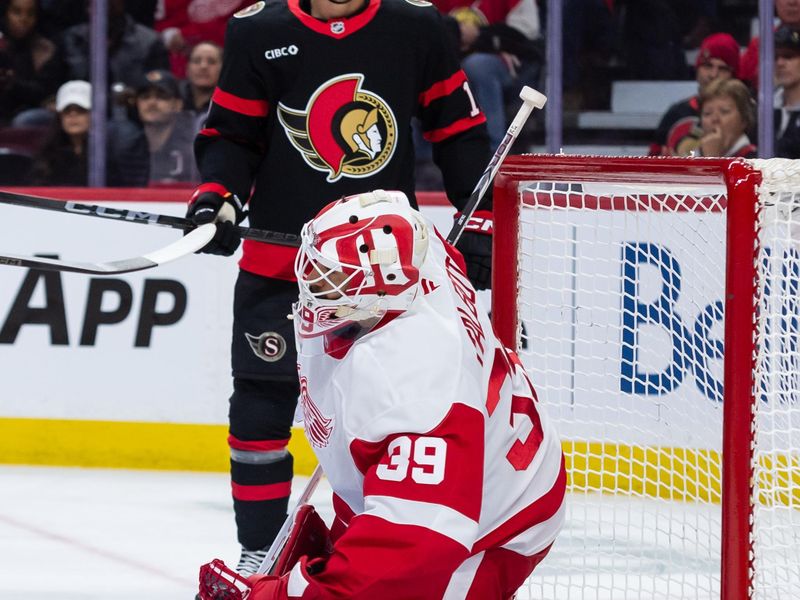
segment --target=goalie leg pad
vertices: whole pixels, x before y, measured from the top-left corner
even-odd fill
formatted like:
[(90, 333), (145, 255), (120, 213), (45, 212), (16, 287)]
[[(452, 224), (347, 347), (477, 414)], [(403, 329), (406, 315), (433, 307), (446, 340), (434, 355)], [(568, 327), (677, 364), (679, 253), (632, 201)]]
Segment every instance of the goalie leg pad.
[(299, 561), (304, 555), (309, 561), (316, 558), (327, 558), (332, 552), (332, 544), (329, 530), (313, 506), (306, 504), (299, 507), (295, 513), (293, 523), (286, 540), (269, 574), (281, 576), (289, 572)]

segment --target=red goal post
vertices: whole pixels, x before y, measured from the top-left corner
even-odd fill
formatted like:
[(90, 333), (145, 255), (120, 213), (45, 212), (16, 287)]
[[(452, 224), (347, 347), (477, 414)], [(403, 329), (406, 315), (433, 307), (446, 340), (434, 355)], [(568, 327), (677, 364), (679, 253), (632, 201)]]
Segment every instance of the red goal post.
[[(492, 313), (496, 331), (507, 346), (517, 349), (534, 378), (542, 402), (561, 431), (570, 474), (572, 509), (565, 528), (577, 539), (554, 545), (552, 555), (529, 581), (530, 597), (587, 598), (720, 598), (724, 600), (800, 597), (800, 298), (800, 213), (800, 167), (798, 161), (525, 155), (506, 158), (494, 185), (495, 237)], [(596, 548), (585, 540), (600, 539)]]

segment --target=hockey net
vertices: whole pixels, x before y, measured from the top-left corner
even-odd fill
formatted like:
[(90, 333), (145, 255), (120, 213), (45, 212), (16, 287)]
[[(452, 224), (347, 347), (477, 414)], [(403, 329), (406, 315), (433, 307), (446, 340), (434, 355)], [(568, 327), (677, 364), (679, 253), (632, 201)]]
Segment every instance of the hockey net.
[(800, 598), (800, 162), (781, 160), (674, 159), (549, 156), (521, 156), (505, 161), (495, 184), (495, 266), (492, 310), (496, 329), (507, 345), (516, 347), (562, 437), (569, 473), (568, 513), (564, 531), (517, 598), (684, 599)]

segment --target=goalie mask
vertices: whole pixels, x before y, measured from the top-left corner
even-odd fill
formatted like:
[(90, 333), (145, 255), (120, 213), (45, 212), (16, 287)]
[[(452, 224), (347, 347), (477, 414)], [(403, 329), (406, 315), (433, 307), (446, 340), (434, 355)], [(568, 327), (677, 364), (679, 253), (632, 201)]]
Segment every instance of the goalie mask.
[[(299, 287), (299, 300), (294, 309), (295, 327), (299, 338), (316, 336), (357, 322), (367, 330), (388, 313), (406, 311), (416, 296), (420, 281), (419, 270), (425, 258), (428, 246), (428, 227), (422, 215), (411, 207), (403, 192), (377, 190), (372, 192), (346, 197), (328, 205), (302, 229), (300, 250), (294, 265)], [(347, 337), (352, 341), (352, 332)]]

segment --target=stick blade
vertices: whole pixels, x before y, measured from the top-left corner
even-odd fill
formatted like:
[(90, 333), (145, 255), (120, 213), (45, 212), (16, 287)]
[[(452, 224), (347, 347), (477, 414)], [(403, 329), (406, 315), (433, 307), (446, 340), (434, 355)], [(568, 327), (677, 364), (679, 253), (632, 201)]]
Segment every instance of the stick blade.
[(103, 275), (114, 275), (150, 269), (193, 253), (205, 246), (214, 236), (216, 229), (215, 224), (205, 224), (193, 230), (179, 240), (160, 249), (145, 255), (115, 261), (96, 263), (82, 262), (31, 256), (23, 256), (11, 254), (0, 255), (0, 265), (25, 267), (49, 271), (56, 271)]

